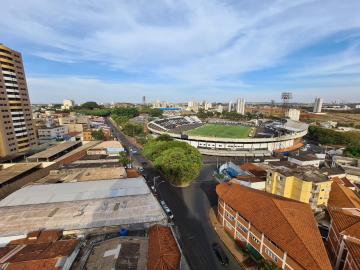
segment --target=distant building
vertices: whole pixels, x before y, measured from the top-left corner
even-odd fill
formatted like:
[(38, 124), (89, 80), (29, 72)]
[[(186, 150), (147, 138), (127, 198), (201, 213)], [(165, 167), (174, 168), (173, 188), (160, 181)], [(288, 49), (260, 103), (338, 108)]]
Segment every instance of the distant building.
[(38, 137), (39, 141), (46, 141), (59, 139), (63, 139), (64, 137), (64, 135), (68, 134), (68, 127), (66, 126), (56, 126), (54, 127), (42, 127), (37, 129)]
[(286, 113), (286, 117), (287, 117), (292, 120), (297, 121), (299, 121), (300, 117), (300, 110), (294, 109), (289, 109)]
[(69, 100), (65, 99), (64, 101), (63, 99), (63, 105), (61, 107), (62, 110), (69, 110), (75, 106), (75, 102), (73, 100)]
[(355, 105), (355, 109), (360, 109), (360, 103), (359, 105)]
[(355, 270), (360, 269), (360, 199), (353, 191), (342, 185), (334, 181), (330, 194), (328, 205), (328, 211), (331, 219), (329, 233), (327, 241), (330, 258), (333, 266), (335, 270)]
[(232, 110), (232, 104), (231, 100), (228, 104), (228, 112), (231, 112)]
[(283, 198), (261, 191), (238, 185), (231, 182), (223, 184), (216, 185), (216, 192), (218, 195), (218, 219), (228, 233), (236, 242), (241, 248), (249, 252), (255, 259), (260, 261), (264, 259), (273, 263), (278, 267), (282, 269), (327, 270), (332, 270), (322, 239), (312, 212), (309, 205), (292, 200)]
[(312, 166), (302, 167), (304, 166), (299, 167), (288, 162), (273, 162), (267, 165), (262, 165), (267, 170), (266, 191), (270, 193), (289, 198), (309, 204), (313, 210), (317, 210), (322, 206), (326, 206), (331, 188), (332, 181), (318, 170)]
[(313, 111), (315, 113), (321, 113), (323, 104), (323, 98), (317, 97), (315, 100)]
[(224, 109), (222, 105), (220, 104), (218, 105), (216, 110), (218, 111), (216, 112), (222, 113)]
[(87, 152), (88, 155), (101, 155), (118, 156), (120, 152), (124, 152), (125, 150), (121, 143), (120, 142), (116, 140), (111, 140), (113, 141), (105, 141), (97, 145), (92, 148), (90, 148)]
[(320, 164), (321, 163), (325, 161), (322, 159), (317, 158), (315, 155), (301, 155), (297, 156), (293, 155), (295, 156), (289, 156), (288, 159), (289, 162), (299, 166), (313, 166), (317, 168), (319, 168)]
[(245, 99), (241, 98), (239, 98), (237, 99), (236, 108), (236, 112), (239, 114), (244, 115), (245, 113)]
[(212, 107), (212, 103), (210, 102), (205, 102), (204, 105), (204, 109), (206, 110), (210, 110)]
[(23, 63), (21, 54), (7, 47), (0, 43), (0, 103), (1, 107), (0, 114), (0, 157), (15, 155), (20, 152), (26, 152), (37, 143), (32, 117), (32, 113), (25, 75)]

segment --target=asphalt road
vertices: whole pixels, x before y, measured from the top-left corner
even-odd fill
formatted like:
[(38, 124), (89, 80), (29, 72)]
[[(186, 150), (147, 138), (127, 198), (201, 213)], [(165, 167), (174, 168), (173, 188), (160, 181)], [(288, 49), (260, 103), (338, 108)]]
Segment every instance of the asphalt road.
[[(174, 223), (177, 227), (180, 238), (180, 244), (191, 269), (195, 270), (238, 269), (242, 269), (233, 257), (224, 246), (209, 222), (208, 213), (210, 207), (217, 204), (217, 197), (215, 191), (215, 181), (212, 176), (215, 165), (207, 165), (204, 166), (198, 179), (187, 188), (177, 188), (172, 186), (162, 177), (157, 170), (149, 165), (144, 166), (144, 175), (152, 186), (154, 176), (160, 176), (156, 180), (156, 188), (159, 195), (167, 204), (174, 214)], [(222, 266), (217, 259), (212, 251), (211, 246), (215, 241), (221, 244), (229, 259), (229, 266)], [(114, 134), (123, 145), (128, 148), (130, 147), (135, 150), (139, 150), (129, 140), (108, 121), (109, 126), (114, 130)], [(140, 153), (132, 155), (133, 162), (139, 164), (147, 161)]]

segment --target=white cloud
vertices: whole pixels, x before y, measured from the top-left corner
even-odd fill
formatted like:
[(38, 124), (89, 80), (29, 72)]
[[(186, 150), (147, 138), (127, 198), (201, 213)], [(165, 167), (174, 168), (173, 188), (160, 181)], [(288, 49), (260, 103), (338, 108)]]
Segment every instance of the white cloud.
[[(104, 64), (108, 67), (133, 72), (141, 72), (155, 74), (165, 80), (174, 80), (173, 84), (164, 87), (174, 87), (174, 92), (180, 89), (206, 89), (227, 89), (227, 93), (231, 94), (232, 88), (244, 89), (248, 86), (241, 81), (241, 76), (249, 72), (279, 65), (290, 55), (325, 38), (343, 31), (360, 29), (360, 1), (356, 0), (341, 1), (335, 0), (322, 1), (314, 0), (272, 0), (266, 1), (236, 0), (232, 1), (220, 0), (185, 0), (129, 1), (107, 0), (99, 1), (71, 0), (55, 1), (39, 0), (23, 1), (19, 4), (11, 0), (2, 0), (2, 14), (0, 18), (0, 33), (4, 41), (24, 46), (24, 53), (33, 54), (48, 60), (67, 63), (93, 61)], [(324, 72), (348, 73), (359, 67), (357, 51), (337, 63), (327, 63), (325, 58), (320, 74)], [(117, 86), (108, 83), (104, 86), (112, 93)], [(223, 78), (238, 77), (235, 81), (228, 81)], [(305, 76), (309, 76), (305, 71), (297, 71)]]

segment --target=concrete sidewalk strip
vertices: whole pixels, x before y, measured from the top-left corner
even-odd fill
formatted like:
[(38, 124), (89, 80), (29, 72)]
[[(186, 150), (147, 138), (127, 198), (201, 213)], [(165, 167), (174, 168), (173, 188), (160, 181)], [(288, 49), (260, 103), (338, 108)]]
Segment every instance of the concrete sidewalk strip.
[(251, 262), (251, 258), (247, 254), (243, 253), (237, 245), (235, 241), (226, 233), (223, 227), (219, 222), (216, 216), (215, 212), (213, 208), (212, 207), (209, 211), (209, 219), (211, 224), (221, 240), (229, 251), (234, 257), (238, 262), (244, 270), (256, 270), (259, 268), (256, 266), (252, 266), (256, 263), (250, 263), (251, 266), (249, 266), (249, 262)]

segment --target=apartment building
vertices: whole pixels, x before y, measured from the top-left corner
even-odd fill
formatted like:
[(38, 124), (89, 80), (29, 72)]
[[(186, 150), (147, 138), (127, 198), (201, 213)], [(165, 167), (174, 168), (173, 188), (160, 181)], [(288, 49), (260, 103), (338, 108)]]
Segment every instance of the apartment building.
[(327, 244), (332, 264), (335, 270), (360, 270), (360, 198), (351, 190), (345, 186), (335, 181), (333, 182), (328, 205), (328, 211), (331, 219), (329, 233), (327, 240)]
[(230, 181), (231, 182), (217, 185), (216, 190), (218, 197), (218, 218), (225, 230), (243, 250), (249, 252), (252, 256), (260, 261), (263, 259), (273, 263), (281, 269), (294, 270), (304, 269), (309, 270), (328, 270), (332, 269), (327, 253), (311, 209), (308, 204), (284, 198), (271, 194), (239, 185)]
[(273, 162), (267, 165), (264, 165), (267, 171), (267, 177), (265, 186), (265, 190), (270, 193), (302, 202), (310, 204), (310, 205), (313, 210), (318, 210), (321, 206), (326, 206), (331, 188), (332, 180), (327, 177), (318, 170), (312, 166), (297, 166), (288, 162)]
[(63, 139), (64, 135), (68, 134), (68, 127), (66, 126), (54, 126), (50, 127), (41, 127), (37, 129), (38, 137), (40, 141), (45, 141), (59, 139)]
[(23, 64), (22, 57), (20, 53), (12, 50), (0, 43), (0, 157), (17, 154), (19, 152), (25, 152), (30, 149), (30, 147), (37, 144), (35, 133), (32, 120), (32, 114)]

